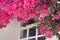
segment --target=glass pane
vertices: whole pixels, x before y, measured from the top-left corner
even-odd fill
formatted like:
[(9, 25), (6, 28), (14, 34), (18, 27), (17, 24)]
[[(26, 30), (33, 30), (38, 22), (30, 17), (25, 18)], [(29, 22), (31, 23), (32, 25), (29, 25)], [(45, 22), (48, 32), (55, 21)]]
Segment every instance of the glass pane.
[(45, 37), (39, 37), (38, 40), (45, 40)]
[(35, 38), (31, 39), (28, 40), (35, 40)]
[(36, 29), (32, 28), (30, 28), (29, 31), (29, 37), (37, 35), (36, 34)]
[(25, 30), (20, 31), (20, 38), (26, 38), (27, 36), (27, 29)]

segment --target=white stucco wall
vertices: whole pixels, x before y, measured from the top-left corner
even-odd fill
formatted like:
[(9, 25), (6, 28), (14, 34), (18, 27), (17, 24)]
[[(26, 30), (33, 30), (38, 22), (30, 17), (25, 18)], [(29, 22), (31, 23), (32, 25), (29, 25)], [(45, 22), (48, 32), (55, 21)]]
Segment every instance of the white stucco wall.
[(19, 27), (19, 23), (16, 21), (11, 21), (10, 25), (9, 23), (7, 27), (0, 29), (0, 40), (18, 40)]

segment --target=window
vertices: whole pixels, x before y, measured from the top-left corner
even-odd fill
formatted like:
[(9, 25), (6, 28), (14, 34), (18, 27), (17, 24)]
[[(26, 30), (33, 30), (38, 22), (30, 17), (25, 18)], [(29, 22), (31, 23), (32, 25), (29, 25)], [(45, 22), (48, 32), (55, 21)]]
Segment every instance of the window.
[(32, 25), (28, 25), (26, 28), (24, 27), (20, 29), (20, 40), (45, 40), (45, 39), (44, 35), (39, 34), (38, 36), (38, 31), (40, 30), (32, 28), (34, 24), (30, 24)]
[(27, 36), (27, 30), (21, 30), (20, 36), (21, 40), (22, 38), (26, 38)]
[(30, 28), (29, 29), (29, 37), (36, 36), (36, 29)]

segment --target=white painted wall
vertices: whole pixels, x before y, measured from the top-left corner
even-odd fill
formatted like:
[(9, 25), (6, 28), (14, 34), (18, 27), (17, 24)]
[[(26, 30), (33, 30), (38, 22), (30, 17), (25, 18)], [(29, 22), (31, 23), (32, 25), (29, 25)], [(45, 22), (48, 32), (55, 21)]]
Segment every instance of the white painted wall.
[(0, 40), (18, 40), (19, 27), (19, 23), (16, 21), (11, 21), (10, 25), (9, 23), (7, 27), (0, 29)]

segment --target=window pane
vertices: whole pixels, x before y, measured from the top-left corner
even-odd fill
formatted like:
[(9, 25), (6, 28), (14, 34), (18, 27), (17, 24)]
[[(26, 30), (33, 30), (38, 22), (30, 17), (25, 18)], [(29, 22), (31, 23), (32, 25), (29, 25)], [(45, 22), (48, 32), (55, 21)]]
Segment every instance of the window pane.
[(45, 40), (45, 37), (39, 37), (38, 40)]
[(35, 38), (31, 39), (28, 40), (35, 40)]
[(27, 36), (27, 29), (25, 30), (20, 31), (20, 38), (26, 38)]
[(29, 37), (37, 35), (36, 34), (36, 29), (32, 28), (30, 28), (29, 31)]

